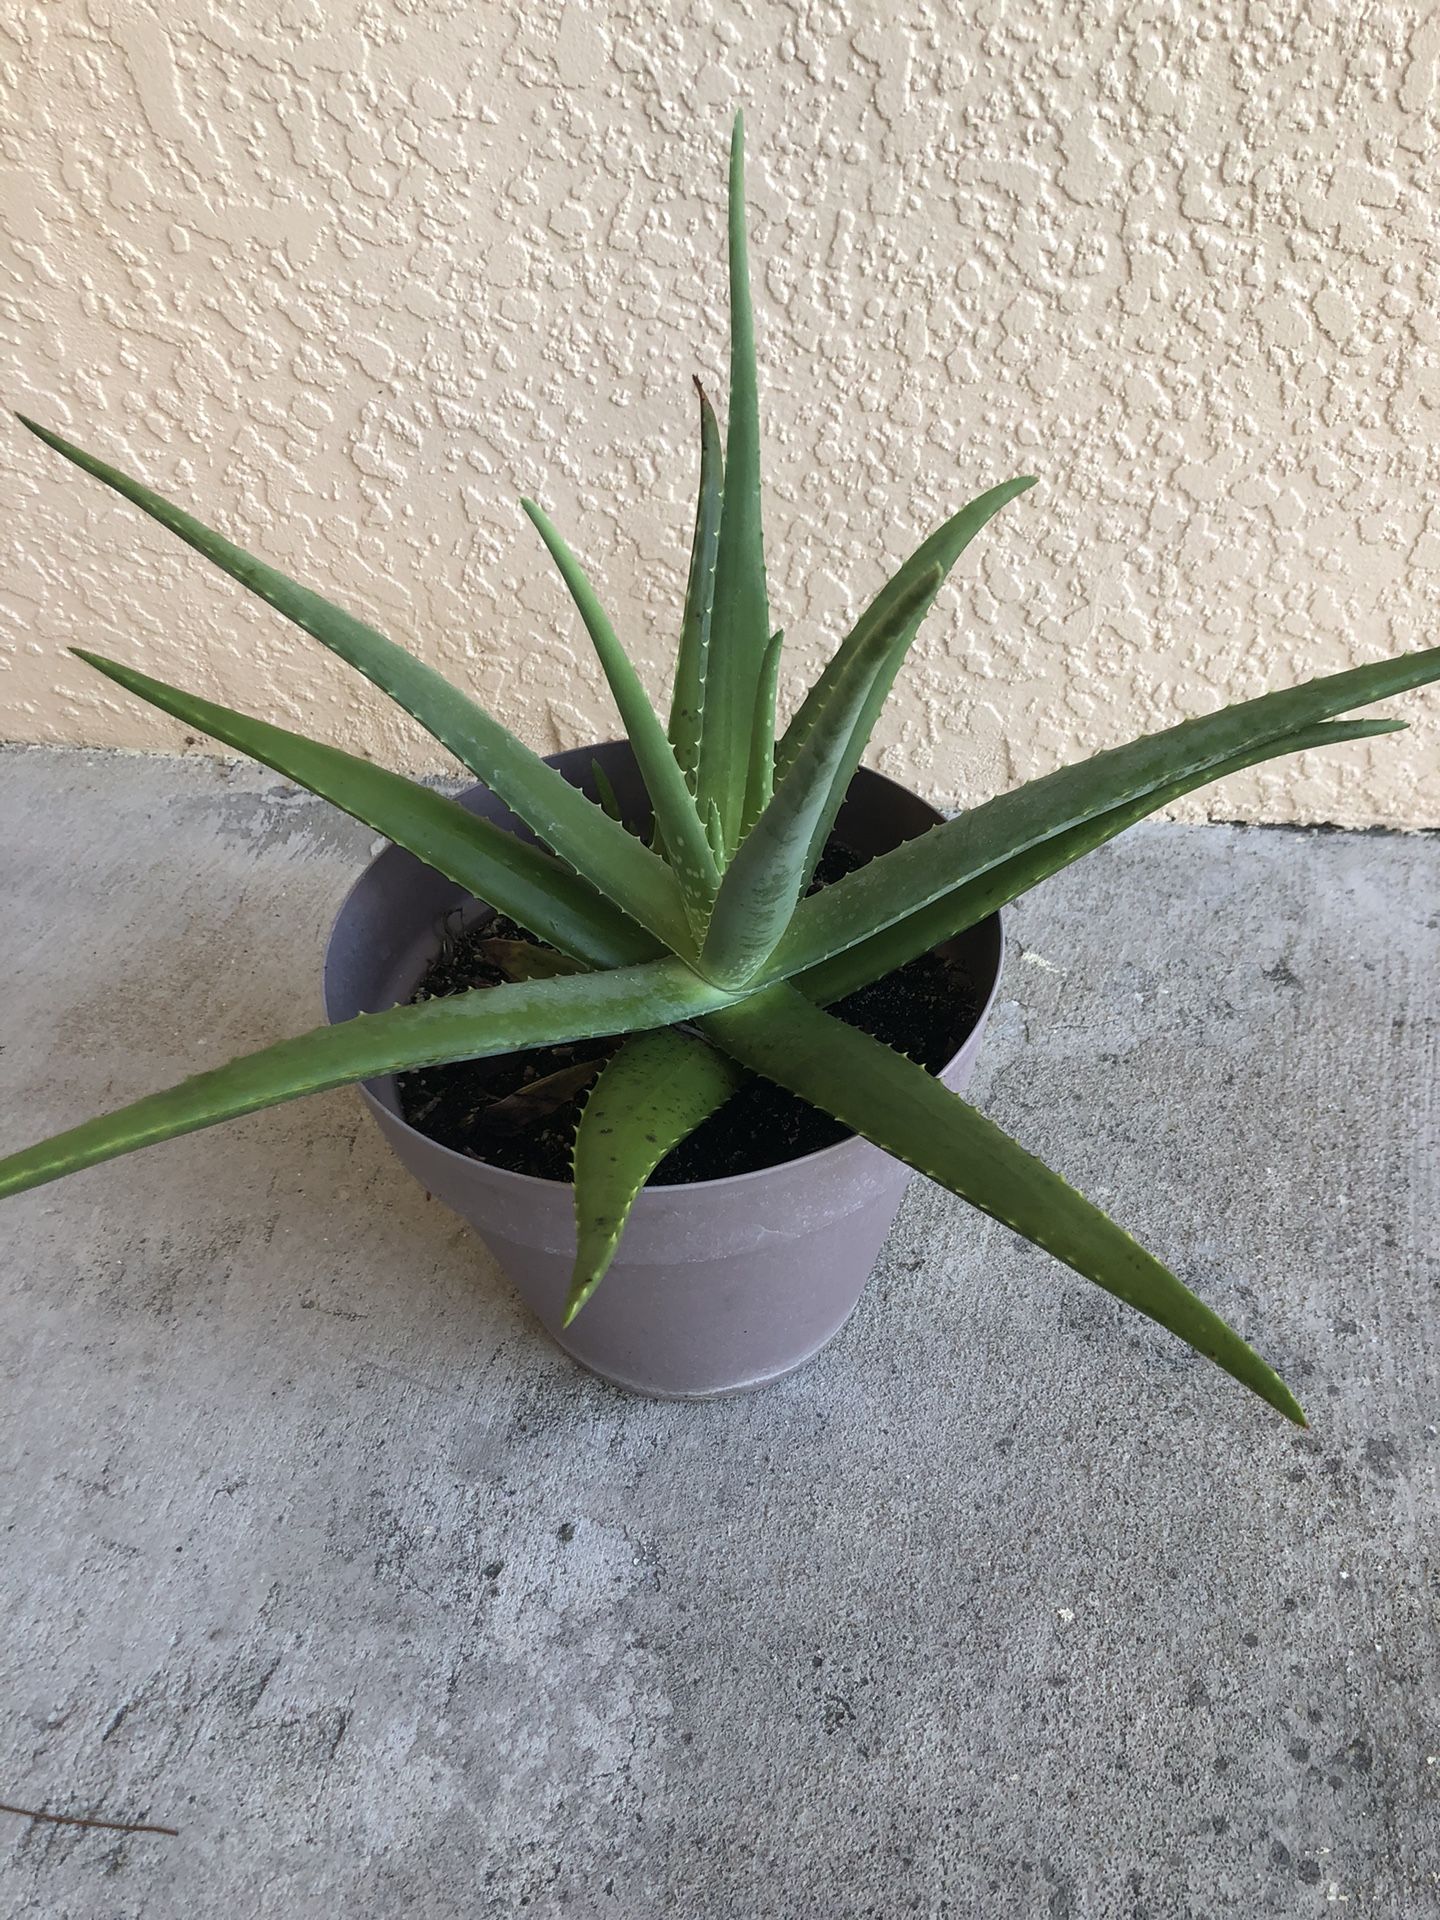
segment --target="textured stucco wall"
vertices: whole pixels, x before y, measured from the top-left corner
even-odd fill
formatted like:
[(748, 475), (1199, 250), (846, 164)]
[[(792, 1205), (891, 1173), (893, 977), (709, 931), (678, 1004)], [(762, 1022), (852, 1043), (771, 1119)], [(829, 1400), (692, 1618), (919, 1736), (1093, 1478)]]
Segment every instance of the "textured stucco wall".
[[(230, 0), (226, 6), (58, 0), (8, 10), (0, 24), (3, 393), (424, 649), (542, 749), (614, 730), (601, 679), (514, 499), (545, 499), (593, 568), (657, 690), (675, 629), (693, 485), (691, 370), (723, 388), (721, 216), (725, 127), (737, 102), (748, 108), (774, 607), (790, 638), (782, 688), (790, 700), (892, 562), (970, 492), (1026, 468), (1043, 483), (991, 530), (930, 622), (881, 737), (879, 762), (951, 803), (1228, 697), (1440, 638), (1440, 350), (1436, 78), (1440, 14), (1433, 5), (1299, 4), (806, 3), (561, 6), (553, 0)], [(444, 764), (436, 749), (288, 627), (14, 430), (7, 433), (0, 573), (1, 732), (13, 738), (163, 747), (181, 740), (63, 655), (71, 641), (114, 652), (178, 682), (414, 767)], [(1237, 780), (1204, 803), (1217, 815), (1440, 824), (1440, 700), (1407, 738)]]

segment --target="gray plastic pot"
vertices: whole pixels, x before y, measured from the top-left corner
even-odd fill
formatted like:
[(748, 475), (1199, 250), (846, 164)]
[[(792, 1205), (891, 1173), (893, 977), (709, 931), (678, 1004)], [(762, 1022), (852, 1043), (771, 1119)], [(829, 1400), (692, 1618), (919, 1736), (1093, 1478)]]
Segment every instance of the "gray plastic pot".
[[(853, 1311), (897, 1212), (910, 1170), (859, 1137), (749, 1174), (689, 1184), (646, 1188), (638, 1196), (611, 1271), (569, 1329), (560, 1326), (574, 1251), (573, 1187), (486, 1165), (434, 1142), (404, 1121), (392, 1077), (359, 1089), (387, 1141), (423, 1186), (477, 1229), (544, 1328), (575, 1360), (622, 1387), (663, 1398), (703, 1398), (758, 1388), (805, 1364), (843, 1327)], [(324, 1003), (331, 1022), (385, 1009), (409, 999), (440, 944), (443, 924), (470, 923), (491, 911), (398, 847), (386, 849), (371, 863), (341, 906), (325, 952)], [(837, 829), (859, 852), (879, 853), (926, 830), (939, 817), (926, 803), (881, 775), (863, 769), (853, 781)], [(1002, 936), (998, 914), (947, 947), (970, 974), (981, 1016), (941, 1075), (958, 1092), (970, 1077), (1001, 968)], [(628, 747), (623, 741), (550, 756), (567, 780), (592, 792), (591, 761), (598, 758), (629, 817), (644, 818), (647, 802)], [(485, 787), (460, 796), (471, 811), (524, 833), (522, 825)]]

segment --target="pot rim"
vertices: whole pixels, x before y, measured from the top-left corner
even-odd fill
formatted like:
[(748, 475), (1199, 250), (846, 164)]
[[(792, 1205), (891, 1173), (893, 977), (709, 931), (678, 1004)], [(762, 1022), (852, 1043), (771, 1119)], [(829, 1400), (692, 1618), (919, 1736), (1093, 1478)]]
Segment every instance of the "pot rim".
[[(513, 1183), (517, 1192), (529, 1187), (574, 1191), (574, 1180), (558, 1181), (505, 1168), (449, 1147), (412, 1125), (396, 1107), (387, 1106), (373, 1091), (369, 1080), (354, 1083), (367, 1106), (423, 1143), (429, 1152), (441, 1154), (461, 1168), (483, 1171), (486, 1176), (504, 1185)], [(701, 1180), (669, 1183), (657, 1189), (644, 1184), (633, 1203), (638, 1207), (653, 1193), (715, 1192), (809, 1166), (826, 1164), (860, 1147), (883, 1152), (854, 1130), (850, 1137), (805, 1154), (795, 1155), (746, 1172)], [(996, 939), (994, 971), (987, 994), (955, 1052), (934, 1076), (938, 1079), (947, 1072), (987, 1020), (997, 998), (1005, 964), (1007, 942), (1003, 913), (999, 908), (966, 932), (994, 924)], [(322, 960), (322, 1001), (329, 1000), (323, 979), (328, 972), (332, 943), (352, 900), (378, 862), (397, 849), (389, 845), (369, 859), (341, 901), (332, 920)], [(879, 771), (863, 767), (857, 770), (913, 798), (920, 797)], [(483, 782), (476, 782), (455, 796), (463, 801), (470, 793), (491, 791)], [(375, 1076), (377, 1083), (394, 1085), (396, 1074)], [(334, 1025), (327, 1003), (324, 1008), (327, 1022)], [(936, 825), (944, 819), (936, 810)]]

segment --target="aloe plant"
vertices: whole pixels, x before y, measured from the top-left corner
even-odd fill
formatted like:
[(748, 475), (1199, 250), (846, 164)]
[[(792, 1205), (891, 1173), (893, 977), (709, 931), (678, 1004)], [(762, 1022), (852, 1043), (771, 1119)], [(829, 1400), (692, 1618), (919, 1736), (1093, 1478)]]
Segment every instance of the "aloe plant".
[(757, 390), (747, 266), (741, 121), (731, 143), (728, 232), (731, 322), (727, 439), (701, 392), (699, 496), (668, 723), (661, 722), (581, 565), (539, 506), (523, 503), (580, 611), (622, 718), (654, 812), (648, 840), (584, 796), (468, 697), (365, 623), (264, 564), (135, 480), (28, 420), (40, 440), (151, 516), (386, 692), (504, 801), (542, 843), (523, 842), (424, 786), (79, 649), (80, 657), (133, 694), (331, 801), (513, 919), (542, 944), (513, 943), (509, 982), (321, 1028), (220, 1067), (0, 1161), (0, 1194), (18, 1192), (131, 1150), (310, 1092), (400, 1070), (602, 1036), (624, 1036), (589, 1092), (573, 1149), (578, 1248), (569, 1311), (578, 1313), (606, 1274), (636, 1196), (663, 1156), (755, 1073), (794, 1091), (1178, 1335), (1297, 1423), (1302, 1410), (1274, 1371), (1160, 1262), (984, 1116), (914, 1063), (828, 1013), (825, 1006), (959, 933), (1138, 820), (1207, 782), (1280, 755), (1395, 731), (1400, 722), (1336, 717), (1440, 677), (1440, 648), (1380, 661), (1232, 706), (1093, 756), (970, 809), (815, 894), (806, 890), (884, 701), (939, 587), (981, 528), (1035, 482), (1023, 476), (992, 487), (934, 530), (865, 609), (776, 742), (776, 687), (781, 641), (768, 608), (762, 533)]

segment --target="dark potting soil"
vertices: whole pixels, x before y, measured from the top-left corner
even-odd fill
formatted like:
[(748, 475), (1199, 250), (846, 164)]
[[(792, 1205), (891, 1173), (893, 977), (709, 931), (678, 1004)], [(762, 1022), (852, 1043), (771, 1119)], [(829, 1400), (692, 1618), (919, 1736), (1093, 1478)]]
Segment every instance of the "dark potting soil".
[[(620, 1042), (606, 1039), (581, 1041), (496, 1057), (419, 1069), (396, 1077), (402, 1113), (411, 1126), (447, 1147), (499, 1167), (557, 1181), (569, 1181), (575, 1129), (592, 1081)], [(788, 1091), (758, 1077), (750, 1077), (725, 1104), (661, 1162), (649, 1184), (677, 1184), (742, 1174), (817, 1151), (850, 1137), (852, 1131)], [(931, 952), (834, 1004), (829, 1011), (937, 1072), (956, 1052), (980, 1011), (973, 983), (954, 959)], [(501, 915), (448, 936), (413, 996), (415, 1002), (506, 982), (492, 942), (533, 938)], [(864, 858), (831, 838), (811, 891), (865, 865)]]

